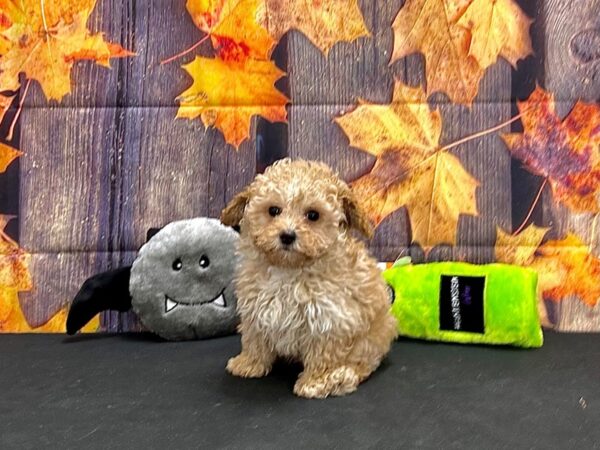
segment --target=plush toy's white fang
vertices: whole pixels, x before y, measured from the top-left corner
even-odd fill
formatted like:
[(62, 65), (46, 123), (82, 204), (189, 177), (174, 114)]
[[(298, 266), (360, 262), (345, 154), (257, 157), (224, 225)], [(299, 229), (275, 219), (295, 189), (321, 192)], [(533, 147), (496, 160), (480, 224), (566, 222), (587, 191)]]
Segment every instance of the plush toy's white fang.
[(133, 308), (145, 327), (166, 339), (177, 340), (211, 337), (233, 333), (237, 325), (236, 302), (232, 281), (236, 261), (235, 248), (238, 236), (234, 230), (223, 225), (217, 219), (197, 218), (170, 223), (153, 236), (140, 250), (132, 266), (96, 275), (86, 281), (72, 303), (67, 321), (67, 333), (72, 334), (78, 330), (98, 312), (109, 309), (124, 311)]

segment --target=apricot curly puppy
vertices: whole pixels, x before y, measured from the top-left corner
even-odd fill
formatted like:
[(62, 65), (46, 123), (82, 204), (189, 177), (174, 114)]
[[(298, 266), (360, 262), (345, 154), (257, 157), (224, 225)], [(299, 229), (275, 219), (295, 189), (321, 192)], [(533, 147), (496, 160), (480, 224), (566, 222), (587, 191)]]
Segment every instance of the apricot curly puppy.
[(240, 261), (236, 276), (238, 308), (241, 318), (242, 352), (228, 362), (227, 369), (231, 374), (244, 377), (261, 377), (269, 373), (276, 358), (283, 357), (301, 362), (304, 368), (294, 387), (294, 393), (302, 397), (319, 398), (350, 393), (378, 367), (396, 335), (396, 321), (390, 313), (389, 295), (375, 260), (369, 255), (363, 243), (352, 237), (349, 230), (354, 229), (371, 238), (373, 230), (370, 223), (359, 207), (349, 187), (323, 163), (285, 160), (276, 163), (260, 175), (223, 210), (221, 220), (227, 225), (240, 227)]

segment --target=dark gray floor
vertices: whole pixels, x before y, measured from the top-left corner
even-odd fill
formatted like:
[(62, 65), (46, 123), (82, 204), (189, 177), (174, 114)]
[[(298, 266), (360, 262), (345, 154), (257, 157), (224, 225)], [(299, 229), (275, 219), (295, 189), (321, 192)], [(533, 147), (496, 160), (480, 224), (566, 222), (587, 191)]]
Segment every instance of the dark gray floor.
[(258, 380), (235, 379), (224, 372), (226, 359), (238, 352), (239, 337), (181, 343), (160, 342), (147, 335), (91, 335), (72, 338), (44, 335), (0, 335), (0, 448), (227, 448), (276, 449), (306, 448), (471, 448), (482, 449), (505, 448), (600, 448), (600, 335), (547, 335), (546, 346), (536, 351), (398, 341), (383, 367), (352, 396), (323, 400), (305, 400), (294, 397), (291, 391), (298, 368), (281, 365), (269, 377)]

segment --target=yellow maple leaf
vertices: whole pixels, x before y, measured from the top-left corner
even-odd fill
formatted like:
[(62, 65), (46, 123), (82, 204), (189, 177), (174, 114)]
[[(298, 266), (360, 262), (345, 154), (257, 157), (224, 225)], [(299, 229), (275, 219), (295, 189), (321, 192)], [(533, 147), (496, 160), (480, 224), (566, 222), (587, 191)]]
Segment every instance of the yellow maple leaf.
[(531, 22), (511, 0), (407, 0), (395, 19), (392, 26), (394, 33), (394, 47), (391, 62), (415, 52), (423, 53), (425, 60), (428, 95), (436, 91), (441, 91), (447, 94), (451, 101), (458, 103), (471, 104), (477, 93), (479, 83), (484, 73), (484, 69), (494, 62), (499, 54), (505, 57), (514, 65), (517, 60), (531, 53), (531, 46), (528, 31)]
[(444, 91), (453, 102), (470, 104), (477, 94), (479, 82), (483, 75), (483, 70), (474, 58), (469, 55), (470, 33), (462, 27), (456, 26), (455, 22), (463, 12), (467, 5), (444, 0), (408, 0), (399, 12), (392, 25), (394, 33), (394, 46), (391, 62), (415, 52), (424, 53), (428, 95), (436, 91)]
[(9, 28), (13, 25), (19, 23), (28, 25), (33, 30), (41, 30), (44, 26), (44, 22), (49, 28), (61, 20), (71, 22), (76, 15), (83, 11), (87, 11), (91, 12), (94, 8), (96, 0), (46, 0), (42, 1), (34, 0), (0, 0), (0, 5), (6, 24), (5, 28)]
[(239, 55), (256, 59), (267, 59), (275, 43), (268, 31), (258, 23), (265, 14), (264, 0), (188, 0), (186, 6), (196, 26), (204, 32), (210, 35), (213, 45), (217, 50), (222, 59), (240, 59)]
[(193, 77), (193, 84), (179, 96), (180, 106), (176, 117), (193, 119), (199, 117), (206, 127), (214, 126), (222, 131), (226, 141), (237, 149), (242, 141), (249, 137), (251, 120), (252, 116), (259, 115), (272, 122), (286, 120), (286, 104), (288, 99), (274, 87), (274, 83), (285, 74), (272, 62), (249, 59), (240, 62), (223, 60), (219, 58), (210, 58), (196, 57), (194, 61), (182, 67)]
[(131, 54), (118, 45), (107, 43), (101, 34), (92, 34), (85, 25), (95, 4), (95, 0), (83, 0), (72, 2), (65, 0), (50, 0), (45, 2), (26, 0), (21, 2), (11, 2), (12, 8), (3, 11), (11, 25), (0, 33), (3, 39), (0, 48), (0, 91), (15, 90), (19, 88), (19, 73), (24, 73), (27, 78), (37, 80), (48, 99), (61, 100), (71, 89), (71, 71), (74, 61), (81, 59), (88, 59), (108, 67), (110, 58), (127, 56)]
[(22, 155), (22, 152), (19, 151), (10, 146), (0, 142), (0, 173), (3, 173), (12, 162), (16, 158)]
[(591, 254), (587, 245), (576, 235), (569, 233), (564, 239), (549, 241), (539, 248), (530, 266), (538, 271), (539, 283), (540, 288), (545, 298), (555, 301), (559, 301), (568, 296), (574, 295), (590, 307), (595, 306), (600, 300), (600, 259)]
[(495, 247), (495, 252), (496, 260), (503, 263), (519, 265), (523, 266), (529, 264), (533, 259), (536, 251), (540, 245), (549, 228), (539, 227), (532, 224), (517, 235), (512, 235), (497, 227), (497, 235)]
[(468, 53), (474, 57), (482, 68), (486, 68), (495, 63), (499, 55), (506, 58), (515, 68), (518, 60), (526, 57), (532, 53), (532, 48), (529, 30), (532, 20), (526, 16), (514, 0), (473, 0), (456, 24), (469, 30), (472, 36)]
[(349, 139), (350, 145), (363, 150), (377, 157), (388, 151), (393, 151), (402, 147), (409, 146), (418, 150), (404, 154), (402, 158), (415, 160), (411, 164), (415, 164), (434, 153), (438, 145), (442, 127), (442, 122), (439, 110), (431, 111), (421, 89), (408, 87), (397, 81), (394, 86), (393, 98), (391, 104), (373, 104), (359, 99), (359, 105), (350, 113), (334, 119), (344, 130)]
[(261, 23), (270, 33), (277, 42), (285, 33), (292, 29), (299, 30), (315, 45), (326, 54), (339, 41), (352, 41), (360, 37), (370, 35), (365, 23), (357, 0), (264, 0), (266, 5), (266, 12)]
[(352, 183), (352, 188), (357, 194), (373, 221), (378, 224), (388, 215), (405, 205), (409, 213), (413, 240), (419, 242), (424, 248), (443, 243), (455, 244), (456, 230), (460, 214), (477, 215), (475, 192), (478, 183), (462, 166), (457, 157), (439, 148), (439, 140), (442, 124), (439, 110), (431, 111), (426, 101), (425, 93), (419, 88), (412, 88), (396, 82), (391, 105), (372, 104), (362, 101), (354, 111), (335, 119), (349, 138), (351, 145), (378, 157), (371, 172)]
[[(32, 282), (28, 267), (30, 255), (25, 252), (3, 231), (7, 223), (11, 220), (13, 216), (0, 215), (0, 333), (7, 332), (11, 333), (30, 332), (65, 332), (67, 308), (62, 309), (54, 315), (44, 324), (38, 327), (31, 327), (27, 321), (21, 309), (18, 296), (18, 292), (30, 291), (32, 287)], [(85, 331), (95, 331), (99, 325), (99, 317), (97, 316), (86, 326)]]

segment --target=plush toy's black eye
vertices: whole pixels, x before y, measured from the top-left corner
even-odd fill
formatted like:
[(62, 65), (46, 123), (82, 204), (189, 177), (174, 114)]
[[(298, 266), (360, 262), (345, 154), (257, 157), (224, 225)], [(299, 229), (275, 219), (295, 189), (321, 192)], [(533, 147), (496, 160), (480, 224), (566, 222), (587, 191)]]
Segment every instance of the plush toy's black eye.
[(268, 211), (270, 216), (274, 217), (279, 215), (281, 212), (281, 208), (280, 208), (276, 206), (271, 206)]
[(205, 255), (202, 255), (199, 261), (199, 263), (200, 267), (205, 268), (209, 266), (210, 262), (209, 258)]
[(309, 210), (306, 214), (307, 219), (314, 222), (318, 220), (320, 216), (318, 211), (313, 210)]
[(172, 264), (172, 269), (176, 271), (180, 271), (181, 270), (183, 265), (181, 260), (182, 259), (178, 258), (174, 260)]

